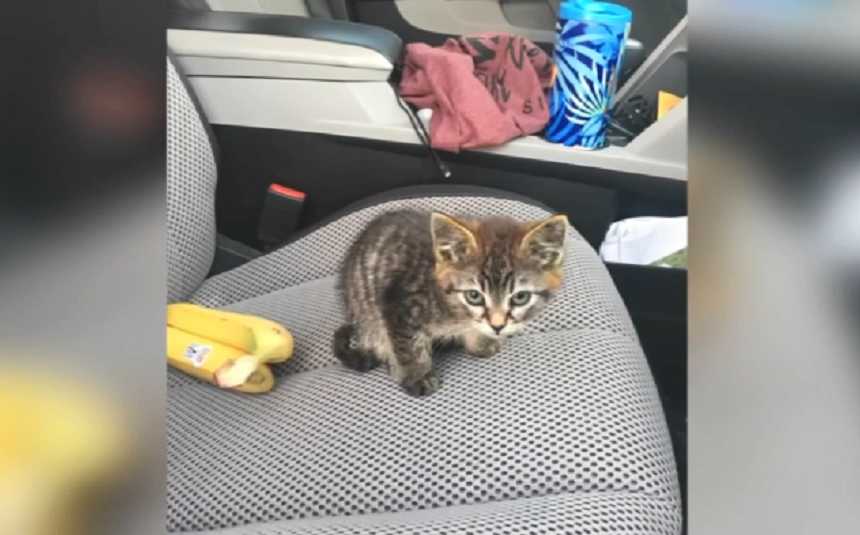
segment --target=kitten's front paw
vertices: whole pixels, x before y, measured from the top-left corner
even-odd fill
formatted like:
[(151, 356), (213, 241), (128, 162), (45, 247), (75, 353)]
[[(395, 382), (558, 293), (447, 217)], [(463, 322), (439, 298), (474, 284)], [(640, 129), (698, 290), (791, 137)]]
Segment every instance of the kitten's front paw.
[(439, 381), (435, 374), (431, 372), (420, 379), (412, 383), (405, 383), (400, 386), (411, 396), (420, 397), (430, 395), (438, 389)]
[(502, 344), (500, 340), (487, 337), (483, 337), (474, 340), (470, 340), (466, 346), (466, 350), (469, 355), (479, 358), (488, 358), (498, 354), (502, 347)]

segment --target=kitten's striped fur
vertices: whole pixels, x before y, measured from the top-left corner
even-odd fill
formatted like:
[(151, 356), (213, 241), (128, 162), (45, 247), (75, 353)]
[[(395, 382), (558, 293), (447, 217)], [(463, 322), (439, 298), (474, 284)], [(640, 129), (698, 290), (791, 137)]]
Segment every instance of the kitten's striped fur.
[(521, 223), (502, 217), (479, 220), (458, 219), (442, 214), (404, 210), (384, 214), (371, 222), (350, 249), (341, 273), (341, 285), (345, 298), (348, 321), (335, 335), (335, 354), (349, 368), (366, 371), (382, 363), (387, 365), (391, 376), (411, 395), (424, 395), (433, 392), (439, 384), (432, 371), (432, 351), (434, 343), (449, 341), (461, 344), (470, 355), (489, 358), (500, 350), (502, 339), (520, 330), (524, 323), (539, 313), (561, 284), (561, 268), (567, 222), (561, 214), (539, 222)]

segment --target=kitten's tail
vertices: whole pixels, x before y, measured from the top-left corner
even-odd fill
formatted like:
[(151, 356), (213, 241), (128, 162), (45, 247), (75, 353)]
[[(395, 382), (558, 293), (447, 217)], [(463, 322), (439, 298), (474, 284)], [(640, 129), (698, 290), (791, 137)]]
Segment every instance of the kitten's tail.
[(379, 365), (379, 361), (373, 353), (364, 349), (359, 349), (355, 342), (355, 327), (350, 324), (342, 325), (335, 333), (334, 338), (334, 352), (336, 357), (346, 366), (351, 369), (363, 372), (371, 370)]

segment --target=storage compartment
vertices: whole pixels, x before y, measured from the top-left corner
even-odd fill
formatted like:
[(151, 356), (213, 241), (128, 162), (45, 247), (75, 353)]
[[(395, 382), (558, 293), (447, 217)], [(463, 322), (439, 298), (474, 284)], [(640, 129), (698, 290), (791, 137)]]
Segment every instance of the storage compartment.
[[(613, 115), (622, 126), (640, 135), (655, 125), (659, 91), (665, 91), (687, 100), (688, 59), (687, 48), (687, 17), (684, 17), (643, 64), (619, 90), (615, 96), (613, 104)], [(640, 113), (646, 113), (648, 117), (636, 117), (628, 118)], [(686, 123), (686, 113), (683, 121)]]

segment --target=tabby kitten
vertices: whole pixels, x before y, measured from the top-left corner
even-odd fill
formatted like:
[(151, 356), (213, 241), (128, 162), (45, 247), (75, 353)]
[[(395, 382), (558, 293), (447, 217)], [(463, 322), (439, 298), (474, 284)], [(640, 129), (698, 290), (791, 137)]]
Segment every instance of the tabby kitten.
[(433, 343), (456, 342), (475, 357), (490, 357), (500, 350), (502, 339), (522, 329), (524, 323), (538, 314), (561, 284), (564, 243), (567, 221), (565, 215), (556, 215), (545, 220), (523, 224), (503, 217), (474, 220), (457, 219), (443, 214), (404, 210), (384, 214), (371, 222), (350, 249), (341, 273), (341, 281), (349, 323), (335, 333), (335, 353), (345, 366), (364, 372), (385, 362), (391, 376), (409, 394), (419, 396), (430, 394), (439, 386), (432, 369)]

